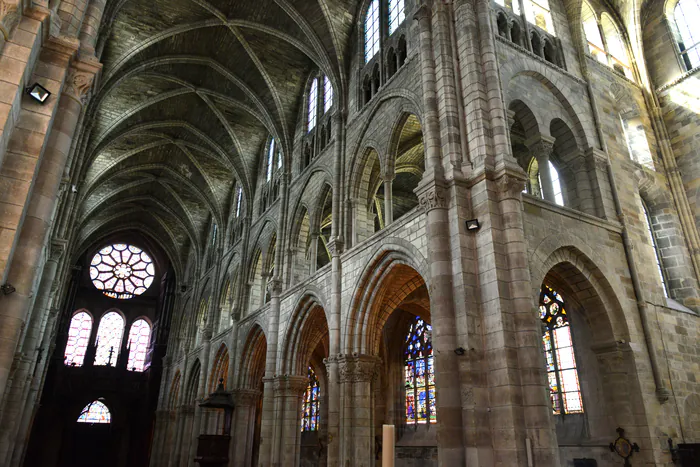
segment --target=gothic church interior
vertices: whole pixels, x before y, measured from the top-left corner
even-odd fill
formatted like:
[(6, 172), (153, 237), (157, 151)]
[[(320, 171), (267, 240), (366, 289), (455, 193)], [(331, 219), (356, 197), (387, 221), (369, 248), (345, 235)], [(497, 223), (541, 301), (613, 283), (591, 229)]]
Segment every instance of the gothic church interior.
[(394, 465), (401, 467), (583, 467), (700, 465), (700, 375), (700, 0), (0, 0), (0, 466), (37, 467), (343, 466), (386, 467), (383, 425), (394, 425)]

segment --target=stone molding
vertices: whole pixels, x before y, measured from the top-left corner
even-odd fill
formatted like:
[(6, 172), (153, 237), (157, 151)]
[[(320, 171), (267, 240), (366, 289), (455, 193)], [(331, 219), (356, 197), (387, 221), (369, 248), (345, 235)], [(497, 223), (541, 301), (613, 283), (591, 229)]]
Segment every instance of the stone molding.
[(508, 172), (496, 179), (496, 186), (497, 184), (500, 199), (520, 199), (522, 191), (525, 187), (525, 180), (522, 175)]
[(419, 194), (419, 205), (426, 214), (432, 210), (437, 209), (443, 209), (447, 208), (447, 199), (445, 195), (445, 188), (433, 183), (432, 185), (421, 190)]
[(294, 376), (284, 375), (272, 378), (273, 389), (276, 394), (293, 395), (301, 395), (307, 389), (309, 379), (305, 376)]

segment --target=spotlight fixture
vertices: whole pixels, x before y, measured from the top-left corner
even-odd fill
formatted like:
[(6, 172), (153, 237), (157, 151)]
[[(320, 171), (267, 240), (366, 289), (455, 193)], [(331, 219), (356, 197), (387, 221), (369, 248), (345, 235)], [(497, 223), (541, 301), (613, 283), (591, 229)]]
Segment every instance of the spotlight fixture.
[(27, 94), (37, 101), (42, 104), (46, 102), (46, 100), (50, 97), (51, 93), (45, 88), (41, 85), (36, 82), (34, 84), (26, 88), (25, 91)]
[(459, 356), (463, 356), (465, 353), (466, 352), (464, 348), (463, 347), (459, 347), (455, 349), (454, 348), (454, 353)]
[(472, 219), (466, 221), (466, 227), (468, 231), (474, 231), (479, 229), (480, 225), (478, 219)]
[(8, 283), (4, 284), (5, 285), (0, 286), (0, 290), (2, 291), (3, 295), (8, 295), (13, 293), (17, 290), (16, 289), (15, 287)]

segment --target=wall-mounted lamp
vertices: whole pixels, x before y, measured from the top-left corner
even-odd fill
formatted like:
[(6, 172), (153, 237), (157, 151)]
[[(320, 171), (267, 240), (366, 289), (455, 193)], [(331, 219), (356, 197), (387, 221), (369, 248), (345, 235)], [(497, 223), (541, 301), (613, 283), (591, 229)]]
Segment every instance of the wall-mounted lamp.
[(4, 284), (5, 285), (0, 286), (0, 290), (2, 291), (3, 295), (8, 295), (13, 293), (17, 290), (16, 289), (15, 287), (8, 283)]
[(466, 221), (466, 227), (468, 231), (475, 231), (479, 229), (480, 225), (478, 219), (472, 219)]
[(25, 91), (28, 95), (40, 103), (44, 104), (49, 97), (50, 97), (51, 93), (45, 88), (38, 83), (35, 82), (34, 84), (26, 88)]
[(459, 356), (463, 356), (465, 354), (466, 350), (462, 347), (457, 347), (459, 348), (454, 349), (454, 353)]

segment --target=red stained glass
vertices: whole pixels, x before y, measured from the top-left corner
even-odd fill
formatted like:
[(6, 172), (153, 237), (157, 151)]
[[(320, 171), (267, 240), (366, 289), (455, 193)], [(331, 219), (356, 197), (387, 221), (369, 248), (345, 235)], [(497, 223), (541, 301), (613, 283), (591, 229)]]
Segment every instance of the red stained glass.
[(82, 411), (77, 420), (78, 423), (103, 424), (111, 424), (111, 413), (104, 403), (96, 400), (87, 405)]
[(584, 413), (570, 325), (563, 296), (544, 284), (540, 296), (540, 317), (545, 327), (542, 341), (546, 359), (546, 364), (552, 408), (554, 414)]
[(64, 355), (64, 361), (67, 366), (82, 366), (92, 330), (92, 318), (87, 312), (80, 312), (75, 314), (71, 320), (66, 347)]
[(407, 423), (421, 424), (430, 423), (436, 423), (435, 384), (434, 379), (434, 362), (430, 334), (433, 328), (419, 317), (412, 324), (405, 340), (405, 371), (406, 417)]
[(319, 415), (320, 387), (319, 382), (312, 368), (309, 365), (308, 372), (308, 384), (303, 399), (303, 406), (301, 431), (317, 431), (319, 428)]
[(151, 328), (147, 321), (143, 319), (138, 319), (132, 325), (129, 333), (128, 342), (130, 351), (127, 365), (127, 369), (131, 371), (142, 372), (145, 368), (145, 361), (150, 341)]

